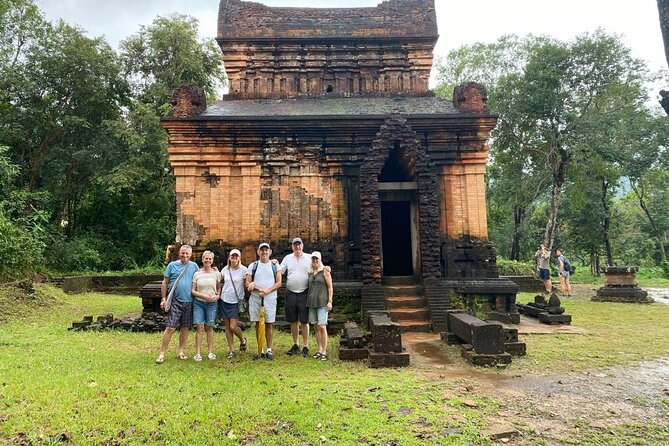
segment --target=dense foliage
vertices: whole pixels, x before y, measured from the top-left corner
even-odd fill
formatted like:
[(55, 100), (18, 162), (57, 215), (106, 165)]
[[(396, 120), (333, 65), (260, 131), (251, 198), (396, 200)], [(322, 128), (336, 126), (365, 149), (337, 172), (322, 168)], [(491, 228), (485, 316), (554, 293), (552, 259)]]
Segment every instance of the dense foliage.
[[(88, 38), (80, 28), (46, 21), (33, 0), (0, 0), (0, 260), (0, 279), (19, 277), (41, 269), (66, 272), (132, 269), (160, 262), (165, 246), (174, 239), (175, 200), (174, 181), (166, 155), (167, 139), (159, 121), (168, 109), (171, 89), (182, 84), (201, 85), (212, 98), (225, 82), (221, 54), (213, 40), (199, 41), (195, 19), (185, 16), (160, 17), (123, 41), (116, 52), (101, 38)], [(569, 257), (596, 270), (606, 264), (634, 264), (663, 267), (669, 273), (666, 251), (669, 217), (667, 140), (669, 120), (650, 104), (646, 88), (651, 78), (643, 63), (633, 57), (617, 36), (598, 31), (565, 43), (546, 37), (505, 36), (492, 44), (475, 43), (453, 51), (439, 65), (439, 93), (450, 97), (453, 86), (465, 81), (479, 81), (488, 87), (490, 110), (500, 118), (493, 135), (487, 182), (489, 231), (501, 257), (519, 261), (530, 260), (539, 242), (565, 247)]]
[(0, 259), (0, 278), (14, 278), (45, 268), (54, 271), (93, 271), (135, 268), (160, 261), (166, 245), (174, 239), (175, 201), (173, 179), (166, 153), (167, 137), (160, 125), (160, 117), (168, 110), (171, 89), (183, 84), (202, 85), (211, 97), (224, 82), (221, 54), (213, 40), (199, 41), (197, 37), (198, 21), (186, 16), (160, 17), (122, 42), (117, 53), (101, 38), (88, 38), (82, 30), (62, 22), (53, 24), (45, 20), (33, 0), (0, 0)]
[(669, 183), (666, 143), (669, 136), (669, 122), (659, 109), (650, 105), (646, 87), (653, 78), (642, 61), (633, 58), (617, 36), (598, 31), (581, 35), (572, 42), (562, 42), (546, 37), (529, 37), (504, 36), (492, 44), (475, 43), (453, 51), (438, 66), (440, 83), (438, 93), (449, 98), (454, 86), (464, 81), (478, 81), (487, 87), (491, 112), (500, 118), (492, 136), (491, 159), (487, 177), (487, 190), (490, 234), (501, 256), (515, 260), (530, 260), (540, 242), (552, 247), (563, 246), (570, 257), (587, 265), (595, 272), (602, 266), (615, 264), (666, 265), (666, 242), (669, 220), (666, 190)]

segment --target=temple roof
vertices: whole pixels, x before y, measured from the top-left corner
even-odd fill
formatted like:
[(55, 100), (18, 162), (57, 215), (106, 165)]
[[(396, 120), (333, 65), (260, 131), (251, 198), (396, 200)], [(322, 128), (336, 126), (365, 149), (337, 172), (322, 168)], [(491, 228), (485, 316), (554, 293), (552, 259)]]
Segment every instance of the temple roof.
[(386, 116), (392, 113), (399, 113), (404, 116), (419, 115), (449, 115), (460, 114), (450, 101), (435, 97), (418, 97), (401, 96), (397, 97), (308, 98), (297, 99), (227, 100), (219, 101), (209, 105), (205, 112), (198, 116), (202, 118), (230, 117), (235, 118), (249, 118), (258, 117), (267, 118), (308, 117), (331, 116), (336, 117), (373, 116)]
[(223, 40), (284, 39), (321, 39), (354, 38), (361, 39), (414, 37), (429, 38), (436, 41), (438, 34), (434, 0), (385, 0), (375, 7), (355, 8), (317, 8), (271, 7), (259, 3), (236, 0), (221, 0), (219, 7), (217, 39)]

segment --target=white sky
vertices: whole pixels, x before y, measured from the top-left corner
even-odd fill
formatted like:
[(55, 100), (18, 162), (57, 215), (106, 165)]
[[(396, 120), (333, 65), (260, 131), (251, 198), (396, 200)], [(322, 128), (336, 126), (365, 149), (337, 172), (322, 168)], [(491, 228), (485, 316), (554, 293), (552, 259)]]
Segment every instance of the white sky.
[[(622, 35), (624, 41), (632, 50), (634, 56), (646, 60), (652, 70), (667, 69), (659, 24), (656, 0), (615, 1), (610, 0), (436, 0), (436, 4), (440, 37), (435, 50), (435, 56), (445, 56), (448, 51), (468, 43), (494, 41), (503, 34), (546, 34), (567, 42), (577, 34), (593, 31), (600, 26), (608, 32)], [(138, 31), (140, 25), (149, 25), (156, 16), (178, 12), (196, 17), (200, 22), (200, 35), (212, 38), (216, 37), (216, 23), (219, 0), (35, 0), (50, 21), (61, 18), (67, 22), (81, 27), (91, 36), (105, 36), (108, 42), (115, 48), (120, 40)], [(258, 0), (270, 6), (327, 7), (361, 7), (377, 5), (382, 0)]]

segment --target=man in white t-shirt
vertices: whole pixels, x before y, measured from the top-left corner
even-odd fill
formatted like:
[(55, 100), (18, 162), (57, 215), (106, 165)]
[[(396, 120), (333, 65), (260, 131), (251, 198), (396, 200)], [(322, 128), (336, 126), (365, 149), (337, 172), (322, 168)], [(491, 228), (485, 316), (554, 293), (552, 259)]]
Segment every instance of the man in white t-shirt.
[(286, 353), (289, 355), (298, 355), (300, 352), (299, 342), (298, 340), (300, 331), (302, 335), (303, 347), (302, 352), (303, 356), (308, 357), (309, 353), (308, 343), (309, 337), (309, 313), (306, 303), (308, 291), (310, 257), (303, 254), (303, 243), (301, 238), (295, 237), (292, 241), (292, 247), (293, 253), (285, 256), (282, 260), (280, 266), (280, 272), (282, 275), (287, 272), (285, 303), (285, 313), (286, 321), (291, 323), (291, 332), (294, 343), (290, 350)]
[(267, 350), (265, 356), (269, 360), (273, 360), (272, 345), (273, 332), (272, 331), (276, 316), (277, 300), (277, 290), (281, 285), (281, 275), (277, 267), (273, 265), (269, 258), (272, 251), (268, 243), (261, 243), (258, 248), (258, 252), (259, 260), (250, 264), (247, 270), (246, 279), (246, 284), (247, 290), (251, 292), (249, 303), (249, 311), (250, 321), (256, 323), (256, 330), (258, 330), (260, 309), (261, 305), (265, 307), (265, 338)]

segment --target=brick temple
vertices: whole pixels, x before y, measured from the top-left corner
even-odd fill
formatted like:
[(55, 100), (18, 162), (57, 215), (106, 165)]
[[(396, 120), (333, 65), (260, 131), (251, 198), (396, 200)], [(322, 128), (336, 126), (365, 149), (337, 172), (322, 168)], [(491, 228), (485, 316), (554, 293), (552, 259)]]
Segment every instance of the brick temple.
[(234, 246), (242, 250), (243, 264), (252, 261), (259, 241), (270, 242), (279, 258), (290, 251), (290, 238), (300, 235), (308, 252), (319, 249), (337, 281), (361, 282), (363, 309), (396, 309), (395, 317), (438, 326), (453, 294), (490, 294), (500, 287), (515, 298), (515, 288), (498, 278), (494, 246), (488, 241), (484, 177), (488, 155), (487, 141), (497, 119), (488, 112), (485, 88), (475, 83), (458, 86), (451, 101), (438, 98), (427, 87), (438, 37), (434, 0), (387, 0), (372, 8), (278, 8), (239, 0), (221, 0), (219, 8), (217, 40), (222, 50), (230, 90), (221, 101), (207, 104), (200, 89), (186, 86), (175, 91), (172, 110), (162, 123), (169, 136), (169, 157), (176, 179), (177, 207), (176, 241), (225, 253)]

